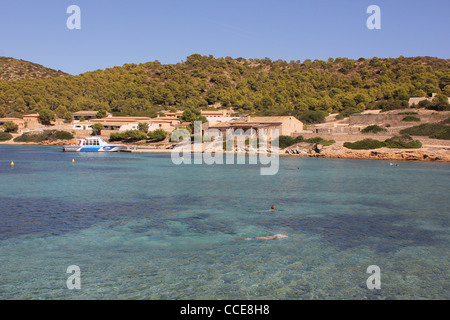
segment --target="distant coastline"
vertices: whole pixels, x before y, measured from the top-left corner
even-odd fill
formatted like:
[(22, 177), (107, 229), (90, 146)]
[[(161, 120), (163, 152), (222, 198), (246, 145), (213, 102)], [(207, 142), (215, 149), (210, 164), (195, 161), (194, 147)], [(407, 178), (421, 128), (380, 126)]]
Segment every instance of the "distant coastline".
[[(450, 162), (450, 147), (436, 146), (437, 147), (430, 146), (417, 149), (395, 149), (385, 148), (365, 150), (354, 150), (348, 149), (340, 145), (325, 146), (321, 148), (320, 152), (315, 151), (307, 148), (301, 148), (294, 146), (279, 150), (279, 155), (285, 157), (300, 157), (342, 159), (376, 160), (397, 161), (416, 161), (439, 162)], [(127, 144), (128, 149), (123, 152), (136, 153), (171, 153), (173, 149), (168, 145), (163, 148), (147, 147), (140, 145)], [(0, 142), (0, 145), (11, 145), (24, 146), (28, 145), (43, 146), (61, 146), (65, 144), (71, 144), (71, 142), (63, 141), (46, 141), (37, 143), (33, 142), (18, 142), (9, 141), (5, 142)], [(223, 151), (224, 154), (230, 153), (230, 151)], [(235, 150), (233, 153), (238, 154)]]

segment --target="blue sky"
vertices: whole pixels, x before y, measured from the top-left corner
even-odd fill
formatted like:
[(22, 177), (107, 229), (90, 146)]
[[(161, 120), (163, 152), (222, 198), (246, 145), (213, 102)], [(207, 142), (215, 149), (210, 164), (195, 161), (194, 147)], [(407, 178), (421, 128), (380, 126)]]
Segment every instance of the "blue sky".
[[(130, 0), (126, 1), (108, 0), (0, 0), (0, 55), (31, 61), (75, 75), (81, 73), (131, 63), (137, 63), (158, 60), (162, 63), (177, 63), (194, 53), (224, 57), (265, 58), (289, 60), (322, 59), (341, 57), (357, 58), (412, 56), (431, 56), (450, 59), (449, 23), (450, 0), (409, 1), (401, 0), (270, 0), (225, 0)], [(373, 4), (381, 7), (381, 30), (369, 30), (366, 26), (366, 21), (370, 15), (366, 13), (367, 7)], [(70, 15), (66, 13), (67, 7), (74, 4), (81, 8), (81, 30), (69, 30), (65, 25)]]

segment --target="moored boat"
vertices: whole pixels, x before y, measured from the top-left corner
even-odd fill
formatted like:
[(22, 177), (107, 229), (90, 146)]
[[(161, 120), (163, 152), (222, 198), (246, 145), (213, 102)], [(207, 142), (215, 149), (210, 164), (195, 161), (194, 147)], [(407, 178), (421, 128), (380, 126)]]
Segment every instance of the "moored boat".
[(116, 152), (127, 149), (125, 146), (118, 144), (110, 144), (105, 141), (99, 137), (93, 137), (84, 139), (79, 139), (79, 145), (63, 145), (63, 151), (68, 152)]

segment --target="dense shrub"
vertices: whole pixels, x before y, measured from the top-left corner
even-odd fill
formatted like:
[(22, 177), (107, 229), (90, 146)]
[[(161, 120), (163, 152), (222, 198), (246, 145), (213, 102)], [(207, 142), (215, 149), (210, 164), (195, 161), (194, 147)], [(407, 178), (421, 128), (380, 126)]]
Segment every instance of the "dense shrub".
[(104, 128), (103, 124), (99, 123), (94, 123), (91, 128), (92, 128), (92, 134), (95, 135), (101, 135), (101, 133)]
[(299, 115), (298, 119), (307, 124), (312, 124), (321, 123), (325, 122), (325, 117), (329, 114), (323, 111), (308, 111)]
[(398, 115), (418, 115), (418, 113), (416, 112), (400, 112), (402, 113), (398, 113)]
[(344, 143), (344, 147), (351, 149), (357, 149), (355, 150), (366, 149), (376, 149), (381, 148), (385, 146), (385, 143), (382, 141), (371, 139), (365, 139), (360, 141), (352, 142), (346, 142)]
[(110, 136), (109, 141), (121, 141), (125, 139), (122, 135), (121, 133), (111, 133)]
[(450, 117), (446, 119), (441, 122), (443, 124), (450, 124)]
[(99, 110), (96, 115), (96, 118), (99, 119), (107, 117), (107, 114), (106, 110), (102, 109), (103, 110)]
[(55, 131), (54, 135), (57, 140), (70, 140), (74, 138), (74, 137), (71, 133), (64, 131)]
[(290, 136), (280, 136), (279, 139), (279, 147), (283, 149), (288, 147), (297, 143), (303, 142), (315, 144), (321, 144), (325, 146), (328, 146), (333, 144), (336, 142), (333, 140), (326, 140), (321, 137), (317, 137), (306, 139), (305, 140), (303, 136), (299, 136), (295, 138), (294, 138)]
[(420, 122), (421, 120), (420, 118), (413, 116), (409, 115), (405, 117), (401, 120), (403, 121), (408, 122)]
[(12, 135), (6, 132), (0, 132), (0, 141), (8, 141), (12, 139), (13, 137)]
[(392, 148), (410, 149), (411, 148), (420, 148), (422, 147), (422, 143), (418, 140), (413, 140), (411, 136), (405, 135), (401, 135), (403, 136), (395, 136), (389, 139), (385, 139), (385, 147)]
[(118, 133), (112, 133), (111, 132), (109, 141), (121, 141), (125, 140), (132, 141), (137, 141), (142, 140), (147, 138), (147, 136), (143, 131), (139, 130), (129, 130), (124, 132)]
[(408, 102), (404, 100), (384, 100), (380, 101), (375, 104), (375, 108), (381, 109), (382, 111), (383, 112), (392, 110), (403, 109), (409, 107)]
[(14, 141), (17, 142), (40, 142), (45, 141), (64, 140), (68, 140), (73, 139), (73, 135), (70, 133), (65, 131), (49, 130), (45, 130), (44, 132), (39, 134), (33, 133), (25, 133), (21, 136), (15, 138)]
[(414, 148), (421, 148), (422, 146), (421, 142), (417, 140), (413, 140), (410, 136), (404, 135), (402, 136), (395, 136), (389, 139), (382, 141), (371, 139), (366, 139), (354, 142), (345, 142), (344, 147), (351, 149), (361, 150), (364, 149), (366, 150), (371, 149), (376, 149), (384, 147), (391, 148), (407, 149)]
[(283, 135), (279, 137), (279, 147), (283, 149), (292, 145), (295, 144), (295, 138), (294, 138), (290, 136), (283, 136)]
[(148, 133), (148, 137), (153, 140), (157, 141), (161, 141), (166, 139), (168, 133), (162, 129), (157, 129), (153, 131)]
[(430, 136), (448, 128), (448, 126), (444, 124), (440, 123), (429, 123), (425, 124), (422, 124), (418, 126), (415, 126), (401, 130), (400, 133), (415, 136)]
[(361, 130), (362, 133), (376, 133), (374, 134), (381, 132), (387, 132), (388, 130), (377, 125), (371, 125)]
[(18, 125), (10, 121), (6, 121), (3, 125), (3, 127), (4, 131), (8, 133), (13, 132), (17, 132), (18, 130)]
[(438, 130), (428, 137), (435, 139), (439, 139), (450, 140), (450, 126), (447, 126), (447, 127), (441, 130)]
[(53, 121), (56, 120), (56, 117), (54, 112), (48, 109), (43, 109), (39, 111), (39, 117), (40, 121), (44, 124), (50, 124), (52, 120)]
[(313, 137), (315, 138), (311, 138), (303, 140), (303, 142), (318, 144), (323, 144), (321, 145), (327, 146), (331, 145), (335, 143), (335, 140), (326, 140), (320, 137)]

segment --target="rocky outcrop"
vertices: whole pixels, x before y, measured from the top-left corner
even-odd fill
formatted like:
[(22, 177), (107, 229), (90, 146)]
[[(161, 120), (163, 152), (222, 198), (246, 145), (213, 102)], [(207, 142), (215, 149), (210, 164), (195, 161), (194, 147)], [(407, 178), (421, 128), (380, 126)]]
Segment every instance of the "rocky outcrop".
[(287, 154), (292, 155), (311, 156), (312, 154), (317, 153), (315, 149), (315, 144), (303, 142), (301, 142), (289, 147), (284, 149), (283, 151)]
[(282, 153), (288, 155), (292, 155), (310, 157), (338, 158), (349, 159), (368, 159), (391, 160), (422, 161), (450, 161), (450, 150), (443, 148), (432, 148), (410, 149), (398, 149), (382, 148), (374, 150), (354, 150), (348, 149), (340, 145), (323, 146), (319, 144), (304, 143), (300, 143), (284, 149)]
[(317, 156), (331, 158), (365, 159), (394, 160), (421, 161), (450, 161), (450, 151), (445, 149), (438, 150), (418, 149), (414, 150), (381, 148), (376, 150), (351, 150), (343, 147), (338, 150), (325, 149), (321, 151), (320, 155), (316, 154), (311, 156)]

